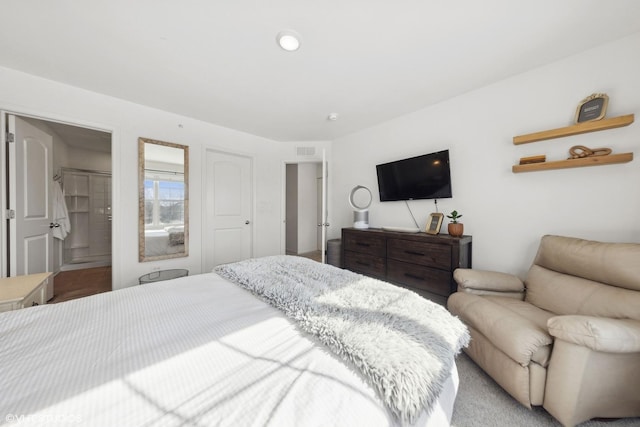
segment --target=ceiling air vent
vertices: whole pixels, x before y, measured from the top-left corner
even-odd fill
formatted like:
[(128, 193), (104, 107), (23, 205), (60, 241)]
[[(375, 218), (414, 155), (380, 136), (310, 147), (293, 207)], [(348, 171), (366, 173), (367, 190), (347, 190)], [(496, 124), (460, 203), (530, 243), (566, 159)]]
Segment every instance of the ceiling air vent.
[(314, 156), (315, 154), (315, 147), (296, 147), (296, 152), (297, 156)]

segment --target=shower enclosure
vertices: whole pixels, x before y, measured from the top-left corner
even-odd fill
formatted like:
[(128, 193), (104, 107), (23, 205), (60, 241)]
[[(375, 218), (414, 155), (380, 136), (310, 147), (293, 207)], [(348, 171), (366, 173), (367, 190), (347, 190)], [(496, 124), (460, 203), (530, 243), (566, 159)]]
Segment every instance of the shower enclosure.
[(71, 231), (64, 241), (64, 253), (62, 270), (103, 266), (111, 265), (111, 173), (98, 171), (66, 168), (62, 168), (62, 184), (65, 194), (65, 199), (71, 225)]

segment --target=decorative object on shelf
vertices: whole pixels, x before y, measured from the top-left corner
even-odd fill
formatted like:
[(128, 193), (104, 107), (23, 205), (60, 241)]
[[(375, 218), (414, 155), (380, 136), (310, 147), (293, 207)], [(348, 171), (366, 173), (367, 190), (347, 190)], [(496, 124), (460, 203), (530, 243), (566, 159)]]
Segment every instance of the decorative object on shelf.
[(463, 216), (456, 211), (458, 210), (453, 210), (447, 217), (451, 219), (451, 221), (448, 225), (448, 232), (450, 236), (457, 237), (462, 237), (464, 230), (464, 225), (457, 220)]
[(608, 148), (600, 148), (590, 149), (587, 147), (580, 145), (572, 146), (569, 151), (570, 155), (569, 159), (575, 159), (596, 156), (603, 156), (611, 154), (612, 150)]
[(430, 213), (428, 219), (426, 229), (426, 233), (431, 234), (435, 234), (433, 235), (439, 234), (443, 220), (444, 216), (442, 213)]
[(576, 123), (599, 120), (605, 117), (609, 97), (605, 94), (600, 94), (594, 93), (581, 101), (577, 108), (575, 118)]
[(521, 165), (528, 164), (541, 163), (546, 161), (546, 155), (535, 155), (537, 156), (524, 157), (520, 158), (519, 164)]
[(354, 216), (353, 214), (354, 222), (353, 227), (359, 229), (365, 229), (369, 228), (369, 223), (368, 208), (370, 207), (372, 200), (372, 192), (365, 186), (358, 185), (351, 190), (349, 198), (349, 202), (354, 210)]

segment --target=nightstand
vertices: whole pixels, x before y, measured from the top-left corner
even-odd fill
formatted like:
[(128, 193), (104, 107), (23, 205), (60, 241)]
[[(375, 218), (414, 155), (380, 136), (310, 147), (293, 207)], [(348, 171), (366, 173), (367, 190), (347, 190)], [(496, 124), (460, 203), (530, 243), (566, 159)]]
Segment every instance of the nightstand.
[(46, 304), (46, 288), (49, 281), (52, 280), (52, 273), (48, 272), (5, 278), (0, 278), (0, 312), (10, 311), (42, 304)]

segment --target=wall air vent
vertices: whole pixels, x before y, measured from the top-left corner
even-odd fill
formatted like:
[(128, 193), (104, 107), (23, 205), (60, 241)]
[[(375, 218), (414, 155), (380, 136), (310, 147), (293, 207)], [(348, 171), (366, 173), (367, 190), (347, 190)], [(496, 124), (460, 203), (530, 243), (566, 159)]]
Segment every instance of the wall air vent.
[(315, 156), (316, 152), (315, 147), (302, 147), (298, 146), (300, 147), (296, 147), (296, 155), (299, 156)]

